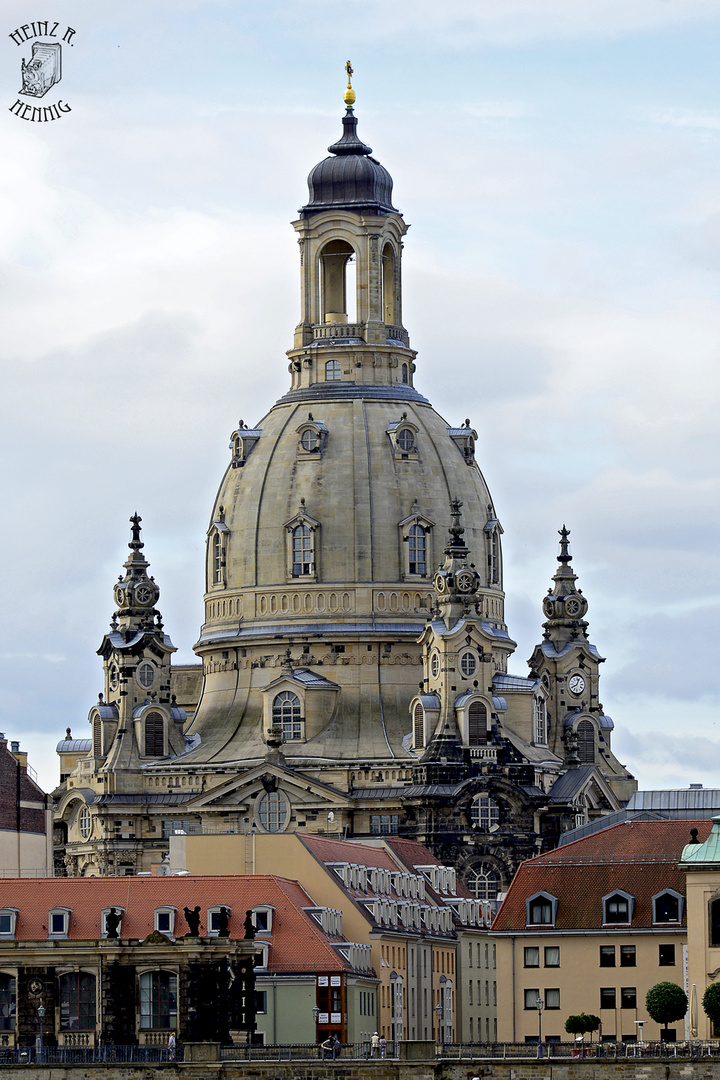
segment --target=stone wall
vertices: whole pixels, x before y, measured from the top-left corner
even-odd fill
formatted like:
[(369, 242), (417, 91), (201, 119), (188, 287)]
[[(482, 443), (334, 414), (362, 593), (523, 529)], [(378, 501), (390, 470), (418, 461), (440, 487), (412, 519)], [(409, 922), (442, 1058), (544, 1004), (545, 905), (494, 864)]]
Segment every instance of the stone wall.
[(663, 1060), (632, 1059), (620, 1062), (603, 1060), (541, 1061), (536, 1060), (510, 1061), (415, 1062), (406, 1064), (394, 1061), (280, 1062), (152, 1064), (130, 1066), (92, 1065), (62, 1066), (3, 1066), (4, 1078), (21, 1069), (24, 1080), (124, 1080), (471, 1080), (475, 1077), (485, 1080), (720, 1080), (720, 1058), (687, 1059), (671, 1058)]

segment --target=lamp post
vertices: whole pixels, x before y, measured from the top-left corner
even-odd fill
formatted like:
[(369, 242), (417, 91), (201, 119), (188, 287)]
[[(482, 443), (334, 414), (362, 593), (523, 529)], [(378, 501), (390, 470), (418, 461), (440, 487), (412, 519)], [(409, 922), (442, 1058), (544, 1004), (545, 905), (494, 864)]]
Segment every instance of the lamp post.
[(317, 1043), (317, 1028), (319, 1016), (321, 1011), (317, 1004), (315, 1004), (312, 1009), (312, 1012), (314, 1024), (314, 1034), (315, 1040)]
[(542, 998), (538, 996), (535, 1003), (538, 1014), (538, 1048), (537, 1057), (541, 1059), (543, 1055), (542, 1040), (542, 1018), (543, 1002)]
[(37, 1013), (40, 1025), (40, 1031), (39, 1040), (36, 1050), (37, 1061), (43, 1062), (43, 1023), (46, 1011), (44, 1005), (40, 1004), (37, 1009)]
[(435, 1008), (435, 1012), (438, 1020), (438, 1040), (442, 1045), (444, 1042), (443, 1019), (443, 1008), (442, 999)]

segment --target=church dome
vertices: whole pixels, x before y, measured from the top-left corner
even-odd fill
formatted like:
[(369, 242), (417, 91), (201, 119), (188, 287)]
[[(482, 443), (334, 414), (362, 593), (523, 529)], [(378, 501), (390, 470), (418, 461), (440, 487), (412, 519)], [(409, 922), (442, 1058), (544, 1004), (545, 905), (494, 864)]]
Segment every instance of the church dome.
[(304, 217), (329, 209), (346, 208), (359, 213), (385, 214), (395, 212), (392, 203), (392, 178), (387, 170), (375, 159), (371, 157), (372, 149), (361, 141), (357, 134), (357, 119), (349, 108), (342, 120), (344, 132), (339, 140), (327, 148), (332, 156), (325, 159), (314, 167), (308, 176), (309, 202), (300, 212)]

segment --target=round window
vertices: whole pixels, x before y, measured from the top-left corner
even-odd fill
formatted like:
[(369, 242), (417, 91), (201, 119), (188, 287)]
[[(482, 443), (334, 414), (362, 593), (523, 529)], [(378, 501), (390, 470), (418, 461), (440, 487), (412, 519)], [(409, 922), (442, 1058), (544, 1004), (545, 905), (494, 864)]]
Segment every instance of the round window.
[(140, 664), (137, 670), (137, 680), (143, 688), (149, 688), (154, 684), (156, 671), (154, 666), (147, 661)]
[(312, 429), (307, 429), (302, 433), (301, 440), (301, 447), (307, 452), (315, 451), (318, 447), (319, 438), (317, 432)]
[(92, 818), (88, 807), (84, 806), (81, 810), (78, 818), (79, 830), (82, 838), (86, 840), (89, 838), (92, 830)]
[(437, 678), (439, 674), (440, 666), (439, 656), (437, 652), (433, 652), (430, 663), (431, 670), (431, 674), (433, 678)]
[(460, 664), (462, 674), (466, 677), (473, 675), (476, 669), (476, 659), (474, 653), (467, 651), (461, 655)]
[(415, 440), (412, 430), (408, 428), (402, 428), (399, 432), (397, 438), (398, 445), (403, 452), (409, 452), (413, 448)]

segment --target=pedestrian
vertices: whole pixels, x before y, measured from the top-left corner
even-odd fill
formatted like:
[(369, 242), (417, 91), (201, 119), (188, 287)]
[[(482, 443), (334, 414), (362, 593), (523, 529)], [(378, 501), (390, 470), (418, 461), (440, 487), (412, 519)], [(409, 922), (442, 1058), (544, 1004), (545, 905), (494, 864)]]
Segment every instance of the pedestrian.
[(329, 1057), (334, 1058), (334, 1043), (332, 1038), (329, 1035), (321, 1044), (322, 1054), (323, 1060)]
[(380, 1057), (380, 1051), (381, 1041), (377, 1031), (372, 1034), (371, 1040), (371, 1052), (373, 1057)]
[(384, 1059), (386, 1055), (386, 1049), (387, 1045), (386, 1040), (384, 1036), (382, 1036), (379, 1041), (380, 1045), (380, 1055), (381, 1059)]
[(336, 1035), (333, 1038), (333, 1059), (338, 1056), (339, 1056), (339, 1052), (341, 1048), (341, 1044)]
[(168, 1061), (175, 1061), (176, 1057), (176, 1038), (174, 1032), (171, 1032), (168, 1039)]

